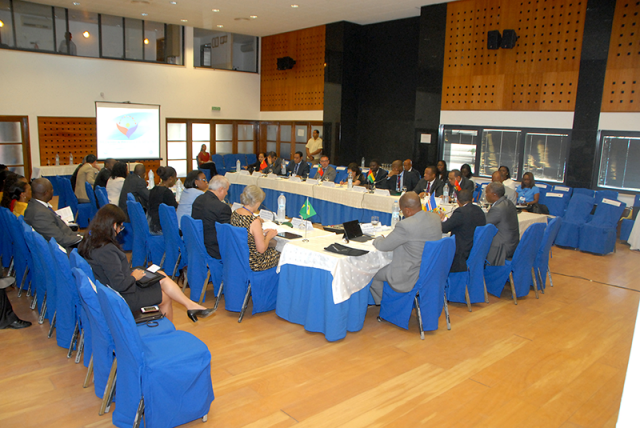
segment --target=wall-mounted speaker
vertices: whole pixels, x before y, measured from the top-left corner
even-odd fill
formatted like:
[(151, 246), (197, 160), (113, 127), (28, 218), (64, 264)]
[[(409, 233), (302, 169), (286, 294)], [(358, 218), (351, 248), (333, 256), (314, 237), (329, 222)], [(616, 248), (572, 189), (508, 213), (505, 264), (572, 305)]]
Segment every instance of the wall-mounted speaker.
[(287, 57), (278, 58), (277, 61), (277, 69), (280, 70), (287, 70), (292, 69), (296, 62), (293, 58), (287, 56)]
[(500, 47), (504, 49), (511, 49), (515, 47), (518, 37), (516, 34), (515, 30), (513, 30), (507, 29), (503, 31), (502, 36)]
[(487, 49), (494, 50), (496, 50), (500, 48), (502, 38), (501, 34), (499, 30), (493, 30), (487, 32)]

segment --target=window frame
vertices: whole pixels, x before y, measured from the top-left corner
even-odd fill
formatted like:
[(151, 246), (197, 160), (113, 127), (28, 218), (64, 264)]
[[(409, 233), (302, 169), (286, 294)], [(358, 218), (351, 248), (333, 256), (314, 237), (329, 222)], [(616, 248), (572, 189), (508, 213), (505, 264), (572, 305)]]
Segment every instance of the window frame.
[(604, 138), (609, 137), (636, 137), (640, 140), (640, 131), (626, 131), (604, 130), (598, 130), (596, 148), (596, 152), (594, 158), (594, 164), (592, 182), (592, 188), (599, 190), (612, 190), (627, 194), (640, 194), (640, 188), (636, 189), (626, 188), (621, 187), (603, 186), (599, 184), (600, 171), (602, 164), (602, 152), (604, 145)]

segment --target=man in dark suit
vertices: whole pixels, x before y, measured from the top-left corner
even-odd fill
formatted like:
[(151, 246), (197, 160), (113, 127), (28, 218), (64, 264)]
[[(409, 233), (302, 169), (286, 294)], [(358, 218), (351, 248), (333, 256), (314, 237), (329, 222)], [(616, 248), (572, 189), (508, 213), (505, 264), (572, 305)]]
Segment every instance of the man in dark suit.
[(314, 179), (318, 179), (321, 181), (329, 181), (334, 182), (337, 175), (336, 170), (330, 166), (330, 161), (328, 155), (323, 155), (320, 159), (320, 164), (315, 176)]
[(436, 197), (440, 197), (443, 193), (443, 188), (445, 184), (438, 176), (438, 171), (436, 166), (428, 166), (424, 172), (424, 178), (421, 179), (413, 190), (415, 192), (422, 198), (423, 198), (428, 194), (434, 193)]
[(504, 265), (505, 260), (512, 258), (519, 242), (519, 226), (516, 206), (505, 196), (505, 188), (502, 183), (492, 182), (486, 187), (486, 199), (492, 205), (486, 216), (487, 223), (493, 224), (497, 227), (498, 231), (493, 240), (486, 260), (492, 265), (497, 266)]
[[(419, 171), (413, 168), (411, 159), (406, 159), (403, 163), (403, 168), (405, 173), (414, 175), (415, 179), (414, 183), (418, 184), (417, 183), (422, 177)], [(412, 190), (412, 187), (407, 187), (408, 190)]]
[(125, 180), (121, 191), (118, 205), (124, 212), (128, 220), (128, 214), (126, 202), (127, 202), (127, 194), (132, 193), (136, 201), (140, 203), (145, 211), (148, 207), (149, 193), (146, 180), (144, 178), (146, 170), (144, 164), (137, 164), (135, 167), (133, 172), (129, 174)]
[(466, 190), (459, 191), (457, 202), (458, 208), (454, 210), (450, 218), (448, 220), (444, 214), (440, 214), (441, 219), (443, 219), (442, 228), (443, 233), (451, 232), (455, 237), (456, 243), (456, 250), (450, 272), (463, 272), (467, 270), (466, 262), (472, 249), (476, 227), (483, 226), (486, 224), (486, 220), (485, 215), (481, 208), (472, 203), (473, 193)]
[(97, 186), (106, 187), (107, 182), (111, 175), (111, 172), (116, 162), (114, 158), (108, 158), (105, 162), (103, 167), (98, 174), (95, 179), (94, 184), (94, 191)]
[(475, 188), (475, 184), (470, 180), (462, 176), (460, 169), (454, 169), (449, 172), (449, 183), (447, 184), (449, 187), (449, 196), (453, 195), (456, 191), (456, 181), (462, 190), (469, 190), (473, 194)]
[(260, 172), (267, 174), (272, 173), (278, 175), (282, 175), (282, 164), (283, 160), (279, 158), (275, 152), (272, 151), (267, 153), (267, 160), (268, 166)]
[(396, 195), (402, 193), (404, 189), (413, 190), (419, 181), (415, 174), (406, 172), (402, 161), (397, 160), (392, 163), (391, 169), (385, 179), (381, 180), (377, 187), (381, 189), (388, 189), (390, 193)]
[(82, 236), (72, 231), (69, 227), (53, 210), (49, 202), (53, 196), (53, 187), (47, 178), (40, 178), (32, 181), (32, 198), (29, 202), (24, 215), (24, 221), (31, 226), (48, 241), (52, 238), (55, 238), (57, 243), (67, 249), (74, 247), (82, 240)]
[(309, 174), (310, 170), (309, 166), (307, 162), (303, 161), (303, 153), (299, 151), (294, 154), (293, 162), (289, 162), (286, 168), (288, 175), (293, 176), (298, 176), (306, 179)]
[[(374, 179), (374, 183), (377, 187), (382, 180), (386, 179), (387, 175), (387, 171), (379, 167), (380, 164), (378, 160), (374, 159), (370, 161), (369, 167)], [(368, 173), (367, 176), (367, 183), (371, 183), (368, 179)]]
[(230, 184), (226, 177), (219, 175), (213, 177), (209, 183), (208, 191), (196, 198), (192, 206), (192, 218), (202, 220), (204, 236), (204, 243), (208, 254), (215, 259), (221, 258), (215, 225), (216, 222), (224, 224), (229, 223), (232, 212), (229, 206), (223, 202), (228, 192)]

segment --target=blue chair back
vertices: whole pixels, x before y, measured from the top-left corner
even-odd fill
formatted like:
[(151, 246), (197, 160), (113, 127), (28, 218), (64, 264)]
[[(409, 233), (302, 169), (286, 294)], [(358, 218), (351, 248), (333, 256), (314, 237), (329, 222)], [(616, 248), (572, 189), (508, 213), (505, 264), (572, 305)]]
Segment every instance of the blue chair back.
[[(187, 216), (183, 216), (181, 220), (181, 227), (185, 244), (189, 249), (187, 253), (187, 262), (188, 268), (187, 272), (188, 282), (191, 289), (190, 298), (194, 301), (199, 301), (201, 295), (204, 287), (208, 268), (211, 275), (211, 281), (214, 285), (214, 293), (217, 293), (221, 282), (222, 272), (222, 264), (220, 260), (216, 260), (209, 256), (204, 245), (202, 220), (197, 220)], [(204, 295), (203, 300), (207, 297)], [(218, 240), (220, 243), (220, 236)]]
[(83, 257), (79, 255), (78, 251), (74, 248), (71, 252), (69, 256), (70, 265), (72, 269), (77, 268), (83, 271), (84, 273), (90, 280), (95, 282), (95, 278), (92, 269), (88, 263)]
[[(60, 209), (69, 206), (69, 204), (67, 200), (66, 191), (67, 190), (63, 190), (63, 185), (62, 181), (65, 177), (56, 176), (52, 177), (55, 182), (55, 186), (58, 190), (58, 209)], [(52, 184), (53, 186), (53, 181)], [(70, 181), (69, 184), (70, 186)]]
[(569, 200), (571, 196), (573, 191), (573, 188), (563, 185), (555, 185), (551, 191), (560, 193), (567, 194), (568, 198)]
[(90, 219), (92, 219), (95, 215), (97, 211), (98, 204), (97, 203), (96, 197), (94, 193), (94, 190), (90, 183), (86, 182), (85, 183), (85, 188), (88, 198), (90, 202)]
[(533, 283), (533, 279), (531, 275), (531, 270), (536, 256), (540, 247), (539, 243), (542, 241), (546, 226), (544, 223), (535, 223), (526, 229), (510, 263), (513, 274), (517, 297), (521, 297), (528, 294)]
[(317, 166), (312, 166), (308, 177), (313, 179), (315, 176), (317, 172), (318, 168)]
[(246, 154), (246, 156), (248, 164), (253, 164), (257, 162), (257, 158), (256, 154), (252, 153), (248, 153), (250, 154)]
[(64, 197), (66, 205), (70, 207), (75, 219), (78, 214), (78, 201), (76, 196), (72, 188), (70, 180), (66, 178), (62, 177), (58, 177), (58, 181), (61, 193)]
[(539, 281), (538, 288), (546, 288), (546, 280), (550, 253), (551, 249), (562, 223), (562, 217), (555, 217), (550, 221), (545, 230), (540, 247), (536, 255), (533, 265), (535, 272), (539, 277)]
[(540, 194), (540, 198), (543, 199), (544, 199), (545, 196), (547, 192), (548, 192), (551, 190), (551, 186), (546, 184), (547, 183), (536, 183), (536, 185), (534, 186), (538, 187)]
[(109, 204), (108, 194), (105, 187), (100, 186), (96, 186), (95, 190), (95, 194), (100, 208), (108, 204)]
[[(165, 246), (165, 265), (167, 268), (167, 274), (173, 276), (179, 273), (179, 271), (187, 265), (188, 256), (186, 248), (179, 231), (176, 212), (176, 209), (163, 203), (159, 205), (159, 215), (160, 223), (162, 228)], [(180, 259), (178, 263), (179, 256)]]
[(52, 267), (55, 271), (57, 290), (57, 300), (56, 304), (57, 308), (56, 323), (56, 339), (58, 346), (65, 348), (69, 348), (76, 324), (80, 319), (79, 314), (80, 303), (76, 287), (75, 287), (69, 259), (65, 250), (60, 247), (54, 238), (51, 238), (48, 244), (54, 264)]
[(247, 166), (247, 159), (245, 154), (237, 153), (239, 154), (235, 154), (235, 158), (241, 162), (241, 166)]
[(211, 180), (211, 170), (204, 168), (200, 169), (199, 169), (205, 176), (208, 182), (209, 181)]
[[(0, 215), (3, 219), (6, 226), (6, 230), (11, 237), (13, 245), (14, 259), (14, 267), (16, 274), (16, 286), (23, 289), (28, 288), (28, 284), (32, 280), (33, 270), (33, 262), (31, 254), (26, 242), (23, 228), (16, 216), (4, 207), (0, 207)], [(27, 271), (26, 279), (24, 276)]]
[(137, 202), (134, 195), (131, 193), (127, 193), (127, 202), (129, 201), (133, 202)]
[(5, 221), (4, 214), (0, 216), (0, 254), (2, 257), (2, 266), (7, 269), (11, 264), (11, 260), (14, 255), (13, 243), (13, 239), (9, 231), (9, 224)]
[(19, 218), (20, 225), (20, 229), (23, 233), (24, 239), (31, 255), (32, 265), (30, 268), (32, 283), (32, 293), (35, 292), (38, 312), (42, 310), (42, 305), (46, 291), (47, 283), (46, 274), (48, 267), (42, 265), (41, 260), (39, 256), (35, 245), (33, 236), (35, 233), (29, 225), (25, 223), (23, 217)]
[(623, 212), (626, 207), (625, 203), (615, 200), (610, 200), (607, 198), (603, 198), (597, 206), (593, 218), (589, 223), (596, 225), (599, 227), (615, 227), (620, 219)]
[(610, 190), (599, 190), (595, 192), (595, 205), (599, 205), (602, 201), (604, 198), (612, 200), (617, 200), (619, 195), (620, 194), (616, 191)]
[(43, 282), (45, 287), (47, 299), (46, 313), (46, 317), (51, 324), (54, 315), (57, 309), (57, 284), (56, 275), (49, 274), (54, 264), (53, 258), (46, 241), (38, 232), (32, 232), (32, 241), (35, 249), (36, 257), (39, 261), (41, 267), (45, 273)]
[(554, 192), (548, 192), (545, 196), (544, 200), (541, 199), (541, 203), (547, 206), (549, 213), (554, 216), (563, 216), (565, 211), (566, 206), (570, 199), (568, 193)]
[(212, 161), (215, 163), (218, 174), (224, 175), (226, 171), (225, 165), (224, 163), (223, 156), (218, 154), (213, 154), (212, 156), (211, 154)]
[(435, 241), (426, 242), (423, 251), (419, 277), (413, 289), (407, 293), (396, 293), (385, 283), (380, 311), (380, 317), (400, 327), (407, 329), (414, 304), (414, 296), (419, 292), (420, 311), (422, 316), (424, 330), (429, 331), (438, 329), (438, 320), (442, 312), (444, 304), (444, 291), (446, 282), (455, 252), (455, 237), (448, 237)]
[(337, 171), (336, 177), (334, 181), (337, 185), (338, 184), (343, 181), (347, 181), (348, 179), (348, 171), (345, 167), (345, 169), (339, 170), (337, 170)]
[(590, 189), (584, 188), (573, 188), (573, 195), (580, 194), (585, 195), (590, 197), (594, 197), (595, 195), (595, 191)]
[(590, 197), (581, 193), (577, 193), (571, 198), (565, 214), (564, 219), (572, 222), (579, 223), (584, 223), (588, 217), (590, 213), (593, 208), (595, 200), (594, 197)]
[(132, 267), (144, 266), (148, 261), (160, 266), (162, 265), (162, 257), (165, 251), (164, 239), (162, 235), (158, 235), (152, 236), (150, 233), (147, 220), (141, 205), (139, 202), (134, 202), (127, 200), (127, 208), (133, 230), (132, 259)]
[(237, 159), (235, 154), (226, 154), (224, 155), (223, 156), (224, 166), (227, 172), (228, 171), (235, 171), (236, 159)]

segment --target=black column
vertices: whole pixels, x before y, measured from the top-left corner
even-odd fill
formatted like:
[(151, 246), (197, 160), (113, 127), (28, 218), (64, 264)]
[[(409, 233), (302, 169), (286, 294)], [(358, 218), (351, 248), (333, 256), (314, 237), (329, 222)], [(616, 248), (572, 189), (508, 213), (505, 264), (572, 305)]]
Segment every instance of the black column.
[(566, 184), (572, 187), (588, 188), (595, 186), (594, 179), (597, 171), (596, 158), (598, 125), (601, 107), (611, 32), (615, 8), (615, 1), (609, 0), (588, 0), (584, 26), (584, 30), (574, 118), (568, 163)]

